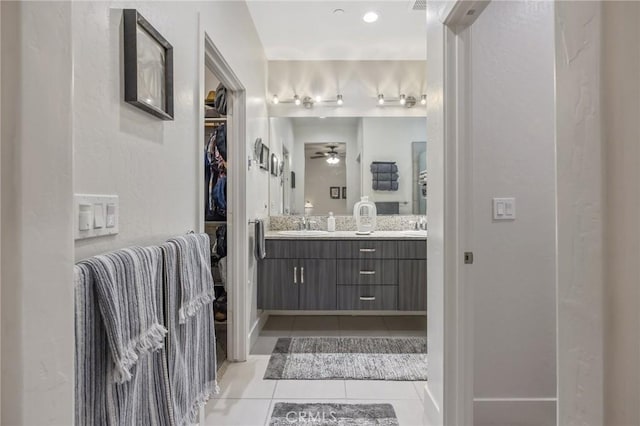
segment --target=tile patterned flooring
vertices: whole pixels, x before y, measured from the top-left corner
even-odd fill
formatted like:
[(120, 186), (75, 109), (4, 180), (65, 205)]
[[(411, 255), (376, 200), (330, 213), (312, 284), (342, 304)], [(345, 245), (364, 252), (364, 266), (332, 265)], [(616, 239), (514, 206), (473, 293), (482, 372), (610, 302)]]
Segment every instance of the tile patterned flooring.
[(229, 364), (219, 382), (221, 392), (206, 405), (205, 412), (205, 426), (262, 426), (268, 423), (274, 404), (278, 402), (390, 403), (394, 406), (400, 426), (418, 426), (423, 424), (423, 400), (425, 382), (406, 382), (339, 380), (262, 380), (272, 350), (279, 337), (330, 336), (379, 336), (383, 337), (426, 336), (426, 318), (412, 316), (270, 316), (252, 350), (247, 362)]

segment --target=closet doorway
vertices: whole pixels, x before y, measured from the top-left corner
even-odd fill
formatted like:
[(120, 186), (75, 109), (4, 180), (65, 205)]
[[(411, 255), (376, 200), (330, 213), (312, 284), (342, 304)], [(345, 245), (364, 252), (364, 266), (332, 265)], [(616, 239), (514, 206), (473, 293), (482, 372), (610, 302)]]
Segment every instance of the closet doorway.
[(247, 354), (247, 322), (242, 304), (246, 293), (248, 255), (246, 248), (248, 220), (246, 214), (246, 172), (244, 168), (246, 153), (245, 141), (246, 105), (244, 87), (201, 26), (201, 46), (202, 58), (200, 78), (200, 142), (203, 149), (199, 151), (198, 164), (203, 164), (198, 171), (200, 186), (200, 231), (209, 234), (212, 245), (212, 271), (216, 288), (216, 301), (213, 306), (216, 319), (217, 357), (219, 370), (227, 361), (245, 361)]

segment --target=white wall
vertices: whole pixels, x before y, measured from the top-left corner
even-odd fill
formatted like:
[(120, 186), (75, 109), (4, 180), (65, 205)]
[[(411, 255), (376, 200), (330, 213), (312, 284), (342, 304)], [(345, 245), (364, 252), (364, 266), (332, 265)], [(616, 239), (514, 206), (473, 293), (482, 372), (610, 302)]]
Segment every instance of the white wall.
[[(351, 188), (359, 188), (359, 176), (360, 172), (359, 165), (356, 160), (357, 154), (357, 119), (314, 119), (294, 120), (294, 133), (295, 143), (292, 169), (296, 175), (296, 182), (294, 212), (298, 214), (304, 214), (304, 200), (305, 176), (304, 167), (305, 163), (304, 152), (304, 143), (312, 143), (343, 142), (347, 144), (345, 161), (347, 169), (347, 211), (352, 211), (354, 203), (359, 200), (359, 191)], [(328, 212), (316, 211), (315, 208), (313, 214), (328, 214)]]
[(558, 318), (558, 425), (573, 424), (593, 425), (612, 424), (605, 421), (603, 415), (603, 331), (602, 327), (603, 313), (603, 232), (602, 228), (603, 188), (602, 149), (600, 100), (601, 22), (601, 2), (561, 2), (555, 2), (556, 38), (557, 190)]
[[(400, 202), (400, 214), (413, 214), (413, 175), (412, 142), (426, 141), (426, 122), (425, 117), (399, 117), (369, 118), (362, 118), (363, 131), (362, 172), (362, 195), (369, 196), (371, 201), (389, 201)], [(370, 166), (373, 161), (395, 161), (398, 167), (399, 179), (399, 186), (398, 191), (373, 191), (372, 186), (372, 175), (370, 171)]]
[[(338, 164), (328, 164), (324, 158), (319, 158), (312, 159), (311, 157), (316, 156), (317, 147), (307, 145), (305, 159), (305, 202), (308, 201), (314, 206), (312, 211), (316, 214), (327, 214), (332, 211), (336, 215), (345, 215), (349, 214), (347, 207), (347, 200), (342, 198), (342, 187), (347, 187), (347, 174), (346, 163), (343, 158)], [(339, 187), (339, 199), (330, 198), (330, 187)], [(337, 151), (342, 151), (338, 147)]]
[[(471, 124), (470, 134), (473, 153), (473, 248), (475, 260), (468, 283), (474, 290), (474, 425), (524, 424), (555, 425), (556, 407), (556, 323), (555, 145), (554, 86), (554, 5), (550, 2), (494, 2), (490, 3), (471, 28)], [(498, 222), (492, 221), (492, 197), (516, 197), (518, 218), (514, 221)], [(517, 405), (509, 398), (523, 398)]]
[(640, 171), (640, 81), (640, 2), (605, 1), (602, 7), (602, 25), (603, 47), (602, 51), (603, 99), (603, 144), (606, 173), (605, 177), (606, 233), (605, 307), (604, 400), (604, 425), (640, 425), (640, 336), (640, 262)]
[[(247, 93), (247, 143), (252, 148), (255, 137), (269, 137), (265, 99), (267, 63), (245, 2), (24, 2), (20, 3), (2, 2), (3, 57), (2, 90), (3, 113), (2, 144), (2, 267), (2, 351), (2, 424), (73, 424), (73, 313), (72, 268), (74, 260), (134, 244), (156, 244), (171, 236), (199, 228), (199, 169), (202, 165), (202, 142), (198, 135), (200, 65), (198, 23), (199, 13), (206, 31), (244, 85)], [(123, 7), (136, 7), (174, 46), (175, 121), (162, 122), (122, 102), (121, 20)], [(120, 235), (78, 242), (74, 247), (72, 229), (72, 194), (76, 192), (116, 194), (120, 195)], [(266, 217), (268, 183), (253, 169), (247, 179), (248, 217)], [(249, 304), (251, 320), (257, 318), (256, 304), (255, 265), (250, 242), (250, 295)]]
[(73, 423), (73, 399), (74, 337), (72, 272), (73, 258), (72, 225), (72, 146), (71, 119), (72, 97), (71, 4), (58, 2), (2, 2), (2, 160), (2, 286), (2, 418), (0, 422), (7, 425), (68, 425)]

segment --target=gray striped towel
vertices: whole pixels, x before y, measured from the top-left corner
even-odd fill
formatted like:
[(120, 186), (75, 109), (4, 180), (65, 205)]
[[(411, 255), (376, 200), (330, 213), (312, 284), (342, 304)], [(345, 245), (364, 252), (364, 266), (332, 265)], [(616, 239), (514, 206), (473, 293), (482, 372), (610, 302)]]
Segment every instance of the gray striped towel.
[[(184, 243), (200, 247), (204, 238), (200, 235), (190, 234), (187, 239), (171, 240), (160, 247), (164, 254), (165, 287), (167, 314), (167, 324), (169, 331), (167, 342), (169, 380), (171, 391), (171, 404), (175, 414), (176, 424), (180, 426), (197, 422), (198, 410), (218, 389), (216, 379), (216, 349), (214, 320), (211, 300), (205, 303), (203, 298), (199, 298), (200, 303), (191, 305), (194, 309), (184, 321), (179, 311), (183, 311), (186, 301), (194, 300), (194, 294), (213, 294), (213, 281), (210, 274), (210, 264), (202, 262), (198, 263), (184, 257), (189, 253), (194, 253), (194, 247), (184, 247)], [(202, 279), (196, 283), (190, 282), (194, 276)]]
[(167, 329), (159, 323), (157, 294), (162, 277), (161, 251), (159, 247), (133, 247), (90, 258), (84, 261), (90, 268), (94, 277), (98, 301), (114, 365), (114, 376), (117, 383), (122, 383), (132, 378), (131, 370), (141, 355), (162, 348)]
[(207, 305), (215, 299), (214, 287), (211, 272), (210, 257), (210, 241), (209, 236), (205, 233), (200, 234), (189, 234), (171, 239), (168, 242), (175, 245), (177, 250), (178, 264), (181, 275), (180, 285), (182, 286), (182, 290), (180, 294), (181, 298), (178, 312), (180, 323), (185, 323), (186, 318), (194, 315), (203, 305)]
[[(144, 425), (171, 426), (175, 424), (171, 407), (168, 403), (169, 389), (165, 348), (139, 355), (136, 365), (130, 368), (131, 380), (121, 384), (116, 383), (115, 376), (114, 362), (98, 301), (98, 287), (90, 262), (80, 262), (74, 269), (75, 319), (75, 425), (101, 426)], [(156, 279), (152, 301), (157, 308), (158, 318), (163, 319), (161, 282)]]

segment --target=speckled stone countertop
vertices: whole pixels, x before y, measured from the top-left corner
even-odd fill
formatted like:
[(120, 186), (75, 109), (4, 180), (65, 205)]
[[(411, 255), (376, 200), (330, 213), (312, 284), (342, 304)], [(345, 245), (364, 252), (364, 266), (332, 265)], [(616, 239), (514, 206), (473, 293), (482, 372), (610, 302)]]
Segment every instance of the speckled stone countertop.
[(376, 231), (371, 234), (365, 235), (357, 235), (355, 231), (337, 231), (333, 232), (303, 235), (297, 234), (293, 235), (289, 234), (283, 234), (278, 231), (269, 231), (265, 233), (265, 239), (283, 239), (287, 240), (306, 239), (311, 239), (334, 240), (340, 239), (353, 240), (369, 239), (374, 240), (426, 240), (427, 238), (426, 232), (420, 235), (403, 233), (406, 231)]

